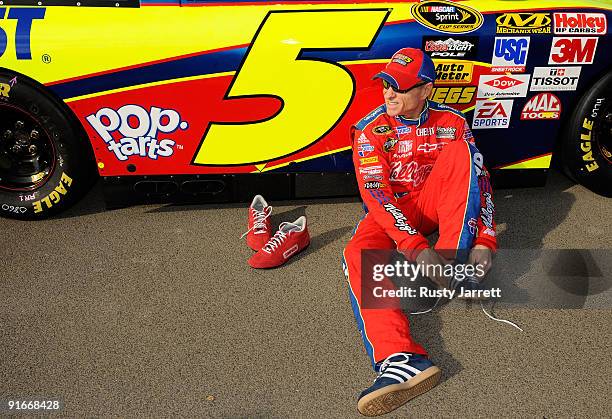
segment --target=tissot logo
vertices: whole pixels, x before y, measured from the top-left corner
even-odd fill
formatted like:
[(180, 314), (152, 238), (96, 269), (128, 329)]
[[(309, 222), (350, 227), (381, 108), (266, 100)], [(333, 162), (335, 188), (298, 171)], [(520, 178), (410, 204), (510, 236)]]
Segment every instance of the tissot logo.
[(507, 13), (500, 16), (496, 19), (497, 27), (497, 33), (551, 33), (551, 19), (548, 13)]
[(420, 3), (416, 3), (411, 7), (411, 12), (417, 22), (424, 26), (439, 32), (450, 33), (464, 33), (471, 32), (479, 28), (483, 23), (484, 19), (481, 13), (474, 9), (461, 4), (442, 0), (435, 0), (433, 1), (425, 1)]
[(576, 90), (581, 72), (581, 66), (575, 66), (573, 67), (534, 67), (530, 91), (549, 91), (572, 90)]

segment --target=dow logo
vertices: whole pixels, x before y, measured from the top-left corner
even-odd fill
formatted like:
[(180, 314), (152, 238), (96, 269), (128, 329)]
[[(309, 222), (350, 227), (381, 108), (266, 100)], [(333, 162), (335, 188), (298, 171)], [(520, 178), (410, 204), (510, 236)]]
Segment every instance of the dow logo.
[[(46, 8), (0, 8), (0, 58), (3, 57), (9, 45), (9, 39), (13, 39), (16, 55), (16, 59), (21, 60), (28, 60), (32, 59), (30, 38), (31, 34), (32, 26), (35, 20), (40, 20), (44, 19)], [(15, 25), (15, 32), (8, 33), (6, 28)], [(12, 20), (15, 22), (10, 22)]]

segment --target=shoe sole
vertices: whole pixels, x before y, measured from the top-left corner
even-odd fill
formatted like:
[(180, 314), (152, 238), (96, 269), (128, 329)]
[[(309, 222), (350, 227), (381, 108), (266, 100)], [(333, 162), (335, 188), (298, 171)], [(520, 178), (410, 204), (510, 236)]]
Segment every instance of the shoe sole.
[(410, 400), (430, 390), (438, 384), (441, 374), (441, 370), (436, 366), (432, 366), (422, 372), (407, 382), (394, 385), (390, 385), (373, 392), (361, 398), (358, 403), (358, 409), (361, 414), (367, 416), (379, 416), (390, 412), (405, 404)]

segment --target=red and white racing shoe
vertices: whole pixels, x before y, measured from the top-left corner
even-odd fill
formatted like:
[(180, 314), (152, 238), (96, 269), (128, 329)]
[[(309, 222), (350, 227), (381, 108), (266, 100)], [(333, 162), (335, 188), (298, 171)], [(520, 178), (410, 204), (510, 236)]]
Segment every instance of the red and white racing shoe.
[(256, 195), (253, 200), (249, 208), (248, 221), (248, 231), (241, 236), (242, 239), (246, 234), (247, 238), (247, 245), (255, 251), (259, 251), (270, 239), (272, 234), (272, 230), (269, 217), (270, 217), (272, 210), (272, 206), (269, 206), (265, 200), (261, 195)]
[(294, 223), (284, 222), (280, 224), (279, 229), (271, 239), (255, 254), (248, 261), (249, 265), (254, 268), (270, 268), (277, 267), (283, 264), (291, 257), (305, 249), (310, 243), (310, 239), (305, 216), (301, 216)]

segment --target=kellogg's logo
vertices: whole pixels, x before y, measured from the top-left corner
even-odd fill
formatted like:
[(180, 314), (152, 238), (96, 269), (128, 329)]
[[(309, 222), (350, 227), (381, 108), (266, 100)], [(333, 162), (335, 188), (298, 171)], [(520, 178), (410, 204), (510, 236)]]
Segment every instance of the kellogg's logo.
[[(159, 157), (170, 157), (174, 151), (175, 141), (170, 139), (158, 139), (158, 135), (171, 133), (179, 129), (184, 130), (188, 129), (188, 123), (181, 120), (179, 113), (171, 109), (164, 109), (152, 106), (149, 112), (139, 105), (125, 105), (116, 111), (110, 108), (103, 108), (94, 114), (89, 115), (85, 118), (107, 144), (109, 150), (113, 152), (118, 160), (125, 161), (131, 156), (138, 156), (155, 160)], [(110, 134), (120, 133), (119, 138), (115, 138)]]
[(425, 1), (420, 3), (416, 3), (411, 7), (411, 12), (416, 21), (424, 26), (439, 32), (448, 33), (468, 33), (476, 30), (482, 25), (484, 20), (482, 14), (476, 10), (461, 4), (442, 0), (436, 0), (432, 1)]
[[(34, 20), (44, 19), (46, 8), (0, 8), (0, 22), (7, 20), (16, 20), (15, 41), (16, 60), (32, 60), (31, 49), (31, 45), (30, 40), (32, 27)], [(5, 54), (8, 44), (8, 40), (7, 33), (0, 23), (0, 58)], [(8, 9), (8, 14), (6, 13)]]
[(390, 182), (411, 183), (416, 187), (420, 186), (427, 178), (432, 169), (433, 165), (430, 164), (421, 166), (416, 162), (414, 161), (404, 164), (400, 161), (392, 161), (390, 167), (391, 170), (390, 175)]

